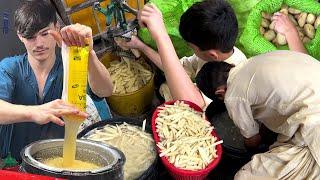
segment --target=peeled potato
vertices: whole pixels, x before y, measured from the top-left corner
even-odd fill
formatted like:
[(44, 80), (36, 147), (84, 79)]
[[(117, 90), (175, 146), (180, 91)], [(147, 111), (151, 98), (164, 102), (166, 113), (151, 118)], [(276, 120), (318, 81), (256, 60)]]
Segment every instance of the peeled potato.
[(314, 24), (315, 20), (316, 20), (316, 16), (315, 15), (310, 13), (310, 14), (307, 15), (306, 23), (310, 24)]
[(282, 13), (286, 15), (288, 15), (288, 9), (282, 9), (278, 12)]
[(287, 40), (286, 40), (285, 36), (279, 33), (278, 33), (276, 37), (277, 41), (279, 45), (286, 45), (287, 44)]
[(274, 30), (275, 28), (275, 21), (274, 21), (270, 23), (269, 28), (269, 29)]
[(303, 39), (305, 36), (302, 32), (298, 31), (299, 36), (300, 40), (304, 40)]
[(307, 13), (304, 13), (304, 12), (300, 14), (298, 19), (298, 23), (300, 27), (304, 27), (305, 23), (306, 23)]
[(320, 16), (318, 16), (315, 21), (314, 26), (316, 30), (319, 26), (320, 24)]
[(304, 29), (305, 34), (310, 38), (313, 39), (315, 35), (315, 28), (310, 24), (305, 24)]
[(270, 13), (262, 12), (262, 17), (268, 20), (271, 20), (272, 16)]
[(308, 43), (312, 40), (310, 38), (306, 37), (304, 37), (302, 41), (304, 44), (307, 43)]
[(262, 18), (261, 26), (265, 28), (269, 27), (270, 23), (270, 21), (266, 19)]
[(289, 8), (288, 11), (290, 13), (296, 15), (296, 14), (300, 14), (301, 12), (301, 11), (293, 8)]
[(271, 41), (274, 45), (278, 46), (279, 45), (276, 38)]
[(290, 14), (289, 13), (288, 17), (292, 23), (296, 26), (298, 25), (298, 23), (294, 17)]
[(264, 35), (264, 37), (269, 41), (273, 41), (271, 40), (275, 39), (276, 35), (275, 31), (271, 30), (268, 30)]
[(260, 34), (263, 35), (264, 35), (265, 31), (265, 29), (264, 28), (260, 26), (260, 27), (259, 31), (260, 29)]

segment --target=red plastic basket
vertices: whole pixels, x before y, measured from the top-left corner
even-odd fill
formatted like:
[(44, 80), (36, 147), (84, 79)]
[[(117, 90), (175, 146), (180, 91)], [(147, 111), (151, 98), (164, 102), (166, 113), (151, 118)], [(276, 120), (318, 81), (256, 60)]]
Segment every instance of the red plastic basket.
[[(161, 159), (163, 163), (169, 172), (172, 177), (179, 180), (196, 180), (205, 179), (208, 174), (217, 166), (221, 159), (222, 153), (222, 145), (220, 144), (216, 146), (217, 154), (218, 157), (216, 158), (204, 169), (196, 171), (186, 170), (181, 169), (176, 167), (168, 161), (167, 157), (163, 156)], [(157, 143), (161, 140), (160, 139), (157, 132), (156, 131), (156, 119), (158, 116), (159, 111), (159, 107), (161, 107), (165, 105), (166, 104), (171, 105), (173, 104), (177, 101), (175, 100), (173, 101), (166, 102), (158, 107), (154, 112), (152, 118), (152, 129), (154, 138), (156, 143)], [(201, 108), (195, 104), (189, 101), (184, 100), (180, 100), (178, 101), (182, 101), (186, 104), (187, 104), (196, 111), (203, 112)], [(213, 130), (211, 134), (216, 137), (219, 141), (220, 140), (215, 131)], [(157, 146), (157, 152), (160, 153), (160, 150)]]

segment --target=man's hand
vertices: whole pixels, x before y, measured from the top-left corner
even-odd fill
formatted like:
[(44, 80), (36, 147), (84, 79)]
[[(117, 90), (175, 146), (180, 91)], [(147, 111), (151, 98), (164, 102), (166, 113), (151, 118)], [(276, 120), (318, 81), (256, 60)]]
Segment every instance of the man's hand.
[(294, 25), (290, 20), (288, 16), (282, 13), (275, 13), (275, 14), (272, 18), (275, 24), (275, 31), (287, 37), (289, 36), (287, 35), (293, 32), (297, 31)]
[(143, 48), (144, 44), (137, 36), (132, 36), (130, 41), (120, 40), (122, 41), (116, 41), (117, 45), (124, 49), (136, 49), (141, 50)]
[(275, 14), (272, 18), (273, 21), (275, 21), (275, 31), (285, 36), (290, 50), (299, 52), (303, 53), (308, 54), (308, 53), (303, 44), (299, 36), (299, 34), (296, 28), (292, 22), (290, 20), (288, 16), (281, 13), (275, 13)]
[(60, 32), (50, 30), (50, 31), (47, 32), (52, 35), (57, 42), (60, 47), (61, 47), (62, 41), (68, 46), (76, 46), (83, 47), (87, 45), (89, 45), (91, 51), (93, 48), (93, 43), (92, 30), (90, 27), (83, 25), (76, 23), (78, 24), (74, 24), (63, 27), (60, 31)]
[(154, 5), (152, 4), (148, 4), (143, 7), (143, 9), (139, 12), (138, 17), (139, 23), (141, 27), (147, 27), (153, 39), (156, 40), (157, 38), (161, 38), (161, 33), (166, 33), (166, 29), (164, 23), (163, 24), (162, 14), (158, 8)]
[(58, 99), (51, 102), (42, 105), (34, 106), (29, 106), (30, 108), (30, 115), (31, 113), (30, 119), (34, 122), (38, 124), (46, 124), (50, 122), (52, 122), (61, 126), (63, 126), (64, 122), (59, 118), (66, 115), (73, 115), (78, 116), (82, 118), (86, 118), (88, 115), (85, 113), (80, 111), (75, 107), (66, 103), (63, 101), (59, 99)]

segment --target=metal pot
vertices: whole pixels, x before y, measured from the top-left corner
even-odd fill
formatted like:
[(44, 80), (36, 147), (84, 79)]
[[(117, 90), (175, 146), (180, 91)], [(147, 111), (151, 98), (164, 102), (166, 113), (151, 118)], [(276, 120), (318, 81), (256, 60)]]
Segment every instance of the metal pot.
[(30, 173), (51, 176), (61, 178), (82, 180), (87, 179), (110, 179), (119, 180), (123, 179), (124, 174), (123, 171), (123, 166), (125, 162), (125, 157), (123, 153), (114, 147), (107, 145), (98, 143), (93, 141), (85, 140), (77, 140), (76, 159), (80, 160), (94, 163), (102, 167), (101, 168), (92, 170), (69, 170), (48, 166), (40, 162), (46, 159), (57, 157), (62, 157), (63, 147), (63, 139), (51, 139), (49, 140), (43, 140), (32, 143), (25, 147), (21, 152), (22, 161), (21, 168), (22, 171)]

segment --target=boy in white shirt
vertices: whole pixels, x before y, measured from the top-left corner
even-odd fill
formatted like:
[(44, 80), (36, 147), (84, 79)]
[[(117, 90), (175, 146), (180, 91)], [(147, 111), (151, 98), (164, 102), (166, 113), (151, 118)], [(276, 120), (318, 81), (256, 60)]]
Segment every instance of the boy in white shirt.
[(241, 168), (235, 176), (234, 180), (251, 179), (319, 179), (320, 175), (320, 101), (320, 79), (315, 77), (320, 77), (320, 62), (308, 55), (299, 52), (291, 51), (275, 51), (256, 56), (240, 64), (234, 68), (228, 64), (224, 63), (216, 63), (210, 62), (203, 66), (197, 78), (198, 87), (209, 97), (216, 96), (225, 104), (219, 104), (225, 106), (226, 110), (244, 138), (244, 144), (249, 148), (256, 148), (260, 144), (263, 137), (259, 128), (261, 123), (271, 131), (278, 134), (276, 142), (269, 147), (269, 151), (252, 156), (251, 161)]
[[(197, 74), (206, 62), (215, 61), (223, 61), (235, 65), (236, 65), (247, 58), (238, 48), (234, 47), (238, 32), (238, 24), (233, 10), (229, 4), (222, 0), (207, 0), (195, 3), (181, 16), (179, 30), (181, 35), (187, 42), (194, 51), (194, 55), (190, 57), (184, 57), (179, 60), (183, 66), (189, 77), (194, 80)], [(165, 83), (161, 85), (160, 92), (165, 98), (166, 101), (173, 99), (183, 99), (190, 100), (194, 102), (204, 109), (213, 101), (204, 95), (196, 88), (195, 90), (189, 83), (186, 87), (190, 89), (190, 94), (186, 93), (186, 89), (172, 87), (175, 86), (179, 86), (174, 81), (172, 85)], [(123, 47), (140, 50), (159, 68), (164, 71), (163, 63), (158, 53), (138, 39), (136, 36), (133, 36), (129, 42), (120, 42), (119, 45)], [(172, 92), (173, 89), (177, 90), (177, 94)], [(139, 14), (143, 16), (143, 11)]]

